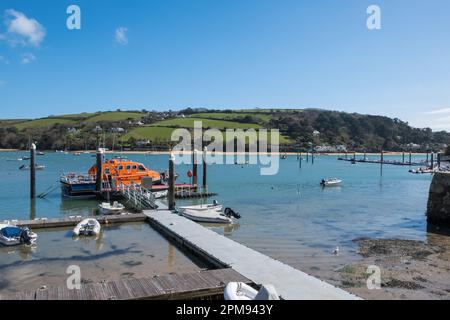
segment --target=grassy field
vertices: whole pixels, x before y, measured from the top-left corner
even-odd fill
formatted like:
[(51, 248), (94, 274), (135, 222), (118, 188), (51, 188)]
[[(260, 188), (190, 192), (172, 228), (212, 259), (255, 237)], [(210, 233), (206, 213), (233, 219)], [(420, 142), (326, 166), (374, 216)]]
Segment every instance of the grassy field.
[(245, 129), (252, 128), (257, 129), (261, 127), (260, 125), (256, 124), (248, 124), (229, 121), (216, 120), (197, 118), (179, 118), (160, 121), (153, 124), (151, 126), (171, 127), (190, 128), (194, 128), (194, 121), (202, 121), (202, 128), (215, 128), (221, 130), (228, 128), (231, 129), (236, 129), (240, 128)]
[(140, 127), (132, 130), (123, 136), (123, 140), (127, 140), (132, 137), (139, 140), (144, 139), (144, 140), (159, 141), (170, 141), (171, 135), (174, 128), (160, 127)]
[(134, 112), (105, 112), (98, 115), (89, 118), (84, 122), (90, 122), (113, 121), (124, 121), (130, 119), (136, 120), (140, 120), (141, 119), (143, 115), (142, 113)]
[(271, 120), (271, 115), (267, 114), (245, 113), (237, 113), (239, 114), (233, 113), (197, 113), (190, 116), (195, 118), (212, 119), (220, 119), (228, 121), (232, 121), (238, 118), (241, 118), (247, 116), (251, 116), (260, 120), (263, 122), (267, 122)]
[[(122, 139), (126, 141), (132, 137), (139, 140), (162, 141), (170, 141), (172, 132), (175, 128), (148, 126), (150, 127), (142, 127), (136, 128), (127, 133)], [(287, 144), (290, 142), (289, 139), (283, 136), (280, 136), (279, 144)], [(226, 140), (226, 136), (224, 131), (221, 131), (223, 135), (223, 139)], [(249, 139), (246, 141), (252, 141), (253, 144), (255, 139)], [(269, 134), (268, 139), (269, 144), (271, 141), (270, 136)]]
[(15, 124), (15, 125), (18, 130), (22, 130), (30, 128), (49, 127), (58, 124), (63, 124), (74, 123), (74, 121), (69, 119), (51, 118), (47, 118), (43, 119), (40, 119), (28, 121), (23, 122)]
[[(73, 120), (81, 119), (85, 119), (93, 117), (96, 115), (101, 114), (100, 112), (96, 113), (88, 113), (70, 114), (58, 116), (53, 117), (60, 119), (62, 118), (67, 119), (75, 119)], [(54, 118), (52, 117), (50, 117), (48, 118)]]

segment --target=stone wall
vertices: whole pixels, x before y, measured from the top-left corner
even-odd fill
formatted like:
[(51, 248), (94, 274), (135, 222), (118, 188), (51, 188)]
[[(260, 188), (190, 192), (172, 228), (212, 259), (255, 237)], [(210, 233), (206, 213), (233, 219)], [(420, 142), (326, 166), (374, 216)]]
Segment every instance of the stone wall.
[(430, 187), (428, 203), (427, 210), (427, 218), (428, 222), (435, 224), (446, 224), (450, 225), (450, 173), (435, 173)]

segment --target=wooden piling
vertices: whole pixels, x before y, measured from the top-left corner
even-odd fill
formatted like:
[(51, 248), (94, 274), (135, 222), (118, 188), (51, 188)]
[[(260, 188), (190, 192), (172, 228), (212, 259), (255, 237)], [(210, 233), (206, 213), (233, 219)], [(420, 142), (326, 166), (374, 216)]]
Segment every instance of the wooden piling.
[(309, 152), (307, 152), (306, 155), (306, 160), (308, 164), (309, 162)]
[(312, 151), (311, 154), (312, 164), (314, 164), (314, 151)]
[(383, 168), (384, 158), (384, 154), (383, 150), (381, 150), (380, 159), (380, 174), (383, 175)]
[(402, 163), (405, 163), (405, 154), (403, 151), (402, 156)]
[(169, 181), (168, 200), (168, 204), (169, 210), (174, 210), (175, 208), (175, 163), (174, 165), (175, 158), (174, 154), (171, 154), (169, 160)]
[(202, 163), (203, 171), (203, 177), (202, 175), (203, 181), (203, 191), (206, 192), (207, 190), (207, 163), (206, 159), (207, 155), (207, 147), (204, 147), (203, 154), (203, 165)]
[(409, 154), (409, 165), (412, 165), (412, 151), (410, 151)]
[(192, 156), (193, 166), (193, 185), (196, 186), (195, 191), (197, 191), (198, 187), (198, 172), (197, 155), (197, 150), (194, 149)]
[(438, 153), (437, 156), (437, 166), (439, 170), (441, 166), (441, 153)]
[(299, 160), (299, 167), (302, 168), (302, 153), (300, 153)]
[(103, 153), (102, 149), (99, 148), (96, 155), (96, 190), (99, 194), (100, 193), (102, 192), (102, 182), (103, 176)]
[(30, 147), (30, 198), (32, 199), (36, 199), (36, 146), (33, 142)]
[(431, 152), (431, 165), (430, 167), (433, 171), (434, 167), (434, 154), (435, 153)]

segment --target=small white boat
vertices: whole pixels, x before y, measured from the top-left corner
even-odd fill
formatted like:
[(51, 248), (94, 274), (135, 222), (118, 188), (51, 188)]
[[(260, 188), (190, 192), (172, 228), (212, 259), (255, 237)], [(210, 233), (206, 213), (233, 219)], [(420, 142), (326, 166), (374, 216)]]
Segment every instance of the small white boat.
[[(27, 165), (23, 165), (19, 167), (19, 170), (26, 171), (26, 170), (30, 170), (31, 168), (31, 166)], [(44, 170), (45, 168), (45, 166), (43, 165), (36, 165), (35, 168), (35, 170)]]
[(272, 285), (265, 285), (258, 291), (249, 286), (244, 283), (240, 282), (230, 282), (225, 288), (224, 292), (224, 296), (225, 300), (280, 300), (279, 296), (275, 289)]
[(211, 204), (206, 204), (198, 205), (186, 206), (178, 207), (183, 210), (187, 210), (206, 211), (206, 210), (221, 211), (222, 209), (222, 205), (221, 205), (216, 201), (215, 201)]
[(76, 236), (84, 235), (85, 236), (90, 236), (97, 235), (99, 234), (101, 230), (101, 226), (99, 222), (95, 219), (91, 218), (87, 218), (82, 221), (74, 228), (73, 233)]
[(22, 244), (31, 245), (35, 243), (37, 239), (37, 235), (31, 231), (28, 227), (21, 227), (10, 225), (4, 224), (0, 224), (0, 244), (7, 246), (13, 246)]
[(168, 190), (164, 190), (162, 191), (158, 191), (152, 192), (152, 193), (155, 198), (155, 199), (159, 199), (166, 198), (168, 194)]
[(231, 217), (228, 217), (219, 211), (213, 210), (212, 209), (208, 210), (196, 210), (186, 209), (182, 209), (179, 211), (181, 215), (189, 219), (197, 222), (216, 223), (226, 223), (224, 224), (232, 223), (232, 221)]
[(99, 205), (99, 209), (102, 214), (107, 215), (119, 214), (122, 213), (125, 208), (125, 206), (120, 203), (116, 201), (112, 204), (108, 202), (104, 202)]
[(342, 182), (342, 180), (337, 178), (332, 178), (330, 179), (322, 179), (321, 183), (320, 183), (323, 187), (330, 186), (336, 186), (341, 184)]

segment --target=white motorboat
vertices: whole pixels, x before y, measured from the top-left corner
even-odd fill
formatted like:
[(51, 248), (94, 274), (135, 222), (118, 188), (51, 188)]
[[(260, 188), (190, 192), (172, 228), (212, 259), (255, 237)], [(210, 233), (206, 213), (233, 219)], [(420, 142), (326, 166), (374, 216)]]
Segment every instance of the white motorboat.
[(99, 234), (101, 230), (101, 226), (99, 222), (95, 219), (91, 218), (87, 218), (82, 221), (74, 228), (73, 232), (75, 236), (81, 236), (79, 235), (90, 236), (97, 235)]
[(206, 204), (187, 206), (183, 206), (179, 207), (180, 209), (185, 210), (190, 210), (203, 211), (207, 210), (220, 211), (222, 210), (222, 205), (220, 205), (217, 201), (213, 201), (213, 203), (211, 204)]
[(153, 195), (155, 199), (159, 199), (166, 198), (168, 194), (168, 190), (164, 190), (162, 191), (158, 191), (152, 192)]
[(35, 243), (37, 239), (37, 235), (31, 231), (28, 227), (21, 227), (10, 225), (4, 224), (0, 224), (0, 244), (7, 246), (13, 246), (22, 244), (31, 245)]
[[(30, 170), (31, 168), (31, 166), (27, 165), (23, 165), (19, 167), (19, 170), (26, 171), (26, 170)], [(43, 170), (45, 169), (45, 165), (36, 165), (35, 168), (35, 170)]]
[(185, 209), (181, 209), (179, 212), (181, 215), (189, 219), (197, 222), (216, 223), (226, 223), (224, 224), (232, 223), (232, 221), (231, 217), (228, 217), (219, 211), (213, 210), (212, 209), (208, 210), (197, 210)]
[(322, 179), (321, 183), (320, 183), (323, 187), (330, 186), (337, 186), (341, 184), (342, 182), (342, 180), (337, 178), (332, 178), (330, 179)]
[(118, 214), (122, 213), (125, 208), (125, 206), (120, 203), (116, 201), (112, 204), (108, 202), (104, 202), (99, 205), (99, 209), (102, 214), (107, 215), (111, 215)]
[(266, 285), (262, 286), (260, 290), (258, 291), (242, 282), (230, 282), (225, 288), (224, 292), (224, 296), (225, 300), (280, 300), (279, 296), (275, 289), (272, 285)]

